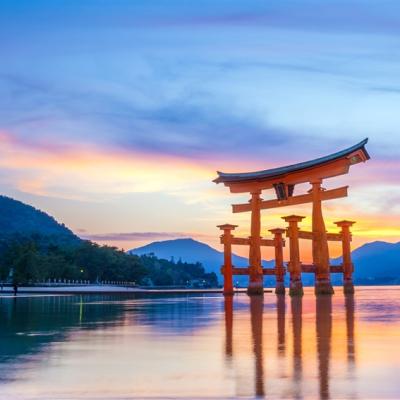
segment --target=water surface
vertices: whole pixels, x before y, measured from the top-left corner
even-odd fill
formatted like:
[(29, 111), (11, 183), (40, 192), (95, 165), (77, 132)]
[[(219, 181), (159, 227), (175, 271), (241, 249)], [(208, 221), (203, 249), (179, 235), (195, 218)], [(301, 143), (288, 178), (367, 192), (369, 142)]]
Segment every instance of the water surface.
[(136, 296), (40, 296), (0, 297), (0, 399), (120, 399), (143, 398), (218, 398), (257, 397), (297, 399), (400, 399), (399, 369), (400, 331), (400, 287), (359, 287), (355, 296), (344, 297), (338, 287), (335, 295), (316, 299), (309, 289), (302, 299), (265, 294), (264, 298), (239, 295), (225, 299), (221, 295)]

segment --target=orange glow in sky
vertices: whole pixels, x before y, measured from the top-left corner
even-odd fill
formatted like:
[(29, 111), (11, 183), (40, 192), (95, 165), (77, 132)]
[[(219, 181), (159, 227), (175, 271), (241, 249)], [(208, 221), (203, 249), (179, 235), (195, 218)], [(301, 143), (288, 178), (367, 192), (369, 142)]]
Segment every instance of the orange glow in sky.
[[(54, 213), (56, 217), (79, 234), (88, 235), (108, 234), (106, 239), (97, 238), (100, 243), (127, 248), (135, 247), (147, 243), (152, 238), (131, 241), (130, 236), (112, 238), (112, 233), (141, 232), (166, 232), (168, 238), (187, 235), (208, 243), (220, 250), (219, 233), (215, 226), (223, 221), (238, 224), (235, 235), (245, 237), (249, 234), (249, 213), (232, 214), (230, 204), (248, 201), (246, 196), (230, 194), (228, 189), (221, 185), (217, 186), (211, 182), (215, 175), (210, 162), (199, 162), (181, 157), (106, 150), (100, 148), (84, 146), (67, 147), (32, 146), (16, 139), (10, 134), (3, 132), (0, 136), (0, 168), (9, 171), (9, 185), (15, 188), (20, 198), (27, 197), (50, 213)], [(366, 207), (358, 207), (357, 200), (353, 201), (353, 191), (358, 197), (359, 188), (356, 183), (354, 189), (350, 187), (348, 199), (324, 202), (327, 230), (334, 232), (339, 231), (333, 222), (345, 218), (358, 221), (353, 228), (353, 248), (373, 240), (397, 241), (400, 236), (399, 217)], [(263, 236), (268, 237), (268, 229), (286, 226), (281, 216), (292, 214), (305, 215), (300, 228), (311, 230), (310, 205), (264, 211), (262, 216)], [(311, 261), (311, 244), (302, 240), (302, 259), (306, 262)], [(72, 210), (83, 209), (75, 213), (64, 208), (55, 206), (59, 198), (71, 203)], [(331, 257), (339, 257), (341, 250), (340, 243), (332, 242), (330, 246)], [(273, 259), (273, 248), (263, 248), (263, 259)], [(130, 198), (145, 196), (140, 202), (128, 202), (121, 200), (127, 194)], [(237, 246), (234, 250), (239, 255), (248, 256), (248, 248)], [(93, 208), (92, 215), (84, 215), (87, 208)], [(268, 191), (262, 194), (266, 198), (274, 195)], [(124, 203), (123, 208), (117, 205), (120, 201)], [(365, 166), (361, 165), (356, 167), (360, 170)], [(53, 199), (51, 203), (43, 199)], [(147, 203), (148, 195), (152, 200)], [(287, 257), (288, 248), (284, 250)]]

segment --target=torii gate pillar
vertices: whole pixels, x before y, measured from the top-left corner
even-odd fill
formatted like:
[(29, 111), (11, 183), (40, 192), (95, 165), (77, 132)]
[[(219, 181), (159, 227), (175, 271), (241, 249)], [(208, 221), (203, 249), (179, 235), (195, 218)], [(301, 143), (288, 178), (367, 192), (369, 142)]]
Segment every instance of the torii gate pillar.
[(322, 212), (322, 206), (321, 195), (323, 191), (321, 184), (322, 180), (316, 180), (311, 182), (312, 186), (311, 192), (312, 196), (312, 235), (313, 233), (312, 246), (313, 262), (316, 268), (315, 283), (315, 294), (332, 294), (334, 293), (330, 278), (330, 267), (328, 243), (326, 230)]
[(287, 231), (284, 229), (277, 228), (269, 230), (274, 236), (275, 258), (276, 282), (275, 294), (285, 294), (285, 288), (284, 283), (285, 271), (283, 259), (283, 249), (284, 241), (282, 235)]
[(351, 244), (350, 246), (351, 238), (350, 227), (356, 222), (344, 220), (342, 221), (335, 222), (336, 225), (341, 228), (342, 242), (343, 266), (343, 288), (345, 294), (354, 294), (354, 287), (352, 278), (353, 270), (353, 264), (351, 258)]
[(223, 235), (221, 237), (222, 241), (224, 245), (224, 264), (223, 268), (224, 280), (224, 285), (223, 294), (227, 296), (234, 294), (233, 284), (232, 257), (232, 241), (233, 237), (232, 232), (238, 225), (224, 224), (216, 226), (223, 231)]
[(251, 230), (249, 256), (249, 285), (247, 291), (248, 295), (263, 295), (264, 291), (263, 286), (263, 274), (261, 262), (261, 199), (260, 197), (261, 191), (258, 190), (251, 193), (251, 198), (250, 202), (251, 208)]
[(298, 223), (302, 221), (305, 217), (294, 215), (289, 215), (291, 216), (282, 217), (289, 225), (287, 230), (289, 238), (290, 260), (288, 264), (290, 275), (290, 287), (289, 292), (290, 296), (302, 296), (304, 292), (301, 279), (301, 266), (299, 246), (299, 232)]

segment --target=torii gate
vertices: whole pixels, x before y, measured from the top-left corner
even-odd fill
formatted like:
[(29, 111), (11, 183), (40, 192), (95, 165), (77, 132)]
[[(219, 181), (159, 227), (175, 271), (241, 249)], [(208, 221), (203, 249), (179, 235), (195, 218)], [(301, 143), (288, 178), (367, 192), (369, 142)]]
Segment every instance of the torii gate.
[[(322, 212), (322, 201), (346, 197), (348, 186), (327, 190), (322, 188), (323, 179), (348, 174), (350, 166), (366, 161), (370, 158), (365, 148), (368, 138), (359, 143), (346, 149), (327, 156), (296, 164), (262, 171), (242, 173), (224, 173), (219, 171), (214, 183), (222, 183), (229, 188), (231, 193), (250, 193), (251, 197), (248, 204), (233, 204), (233, 213), (251, 212), (251, 233), (249, 239), (234, 238), (230, 232), (237, 226), (227, 224), (218, 226), (225, 232), (222, 238), (225, 248), (225, 268), (232, 268), (230, 257), (230, 249), (232, 244), (249, 244), (249, 269), (236, 269), (238, 274), (248, 273), (250, 278), (248, 290), (248, 294), (258, 294), (263, 293), (263, 275), (266, 273), (261, 264), (261, 245), (275, 245), (276, 258), (281, 258), (282, 242), (278, 243), (284, 230), (270, 230), (276, 236), (272, 242), (261, 238), (261, 210), (308, 203), (312, 203), (312, 233), (298, 230), (298, 223), (305, 217), (293, 216), (282, 217), (288, 224), (287, 235), (290, 240), (290, 255), (289, 270), (291, 274), (290, 295), (303, 294), (301, 279), (302, 265), (300, 261), (298, 239), (312, 239), (313, 265), (304, 267), (303, 272), (316, 272), (315, 290), (316, 294), (332, 294), (333, 290), (330, 279), (330, 272), (339, 272), (332, 271), (329, 262), (328, 240), (342, 240), (343, 252), (343, 263), (344, 283), (345, 291), (353, 292), (352, 275), (352, 265), (350, 257), (350, 227), (353, 221), (341, 221), (336, 224), (342, 228), (341, 234), (327, 234)], [(312, 188), (307, 193), (294, 196), (295, 184), (310, 183)], [(274, 188), (277, 199), (261, 200), (261, 191)], [(224, 293), (229, 293), (229, 284)], [(282, 290), (277, 287), (277, 293)], [(282, 261), (277, 259), (276, 264)]]

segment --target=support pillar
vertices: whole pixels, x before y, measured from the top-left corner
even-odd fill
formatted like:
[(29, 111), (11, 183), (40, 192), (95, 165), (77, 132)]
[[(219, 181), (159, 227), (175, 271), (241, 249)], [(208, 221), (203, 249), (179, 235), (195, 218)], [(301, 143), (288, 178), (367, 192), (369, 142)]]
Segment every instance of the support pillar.
[(352, 278), (353, 270), (353, 264), (351, 258), (351, 248), (350, 244), (351, 240), (351, 236), (350, 227), (356, 222), (344, 220), (342, 221), (335, 222), (336, 225), (341, 228), (342, 242), (343, 266), (343, 289), (345, 294), (354, 294), (354, 287)]
[(255, 359), (255, 398), (265, 398), (264, 379), (263, 345), (263, 297), (259, 296), (253, 296), (250, 300), (251, 326), (254, 357)]
[(233, 296), (225, 296), (224, 308), (225, 314), (225, 352), (226, 360), (229, 361), (232, 359), (233, 353)]
[(277, 345), (278, 353), (278, 357), (284, 358), (286, 349), (285, 342), (285, 330), (286, 316), (285, 318), (286, 313), (286, 309), (285, 296), (283, 295), (276, 296), (277, 300), (277, 333), (278, 331), (277, 337), (278, 341)]
[(251, 198), (250, 202), (251, 206), (251, 230), (249, 256), (249, 285), (247, 291), (248, 295), (263, 295), (264, 291), (263, 284), (263, 274), (261, 262), (261, 210), (260, 206), (261, 200), (260, 195), (262, 191), (258, 190), (251, 193)]
[(302, 297), (291, 297), (292, 332), (293, 342), (293, 375), (294, 387), (297, 394), (298, 394), (297, 398), (302, 398), (303, 371), (302, 352), (302, 301), (303, 301)]
[(290, 296), (303, 296), (303, 290), (301, 278), (301, 266), (299, 248), (299, 233), (298, 222), (301, 222), (305, 217), (294, 215), (290, 216), (282, 217), (285, 221), (289, 223), (287, 231), (287, 236), (289, 237), (290, 259), (288, 265), (288, 269), (290, 273), (290, 287), (289, 292)]
[(313, 262), (316, 268), (315, 285), (315, 294), (332, 294), (334, 293), (330, 277), (330, 265), (328, 243), (326, 230), (322, 212), (321, 192), (324, 190), (321, 187), (321, 180), (311, 182), (312, 188), (311, 190), (313, 202), (312, 213), (312, 229), (313, 237), (312, 244)]
[(319, 381), (319, 399), (323, 400), (327, 400), (331, 399), (330, 390), (330, 374), (329, 376), (330, 368), (331, 348), (332, 326), (332, 296), (318, 296), (316, 299), (316, 326), (317, 348), (318, 359)]
[(354, 296), (351, 294), (344, 295), (345, 299), (346, 325), (346, 329), (347, 335), (346, 333), (347, 343), (347, 360), (349, 369), (354, 372), (355, 362), (355, 346), (354, 323), (354, 313), (355, 309)]
[(232, 240), (233, 236), (231, 232), (237, 227), (237, 225), (226, 224), (217, 226), (224, 232), (221, 236), (221, 240), (224, 245), (224, 263), (223, 270), (224, 280), (224, 284), (223, 295), (234, 295), (233, 284), (232, 257)]
[(285, 233), (285, 229), (276, 228), (269, 230), (274, 236), (275, 258), (276, 281), (276, 285), (275, 294), (285, 294), (285, 288), (284, 284), (285, 270), (283, 263), (283, 239), (282, 235)]

